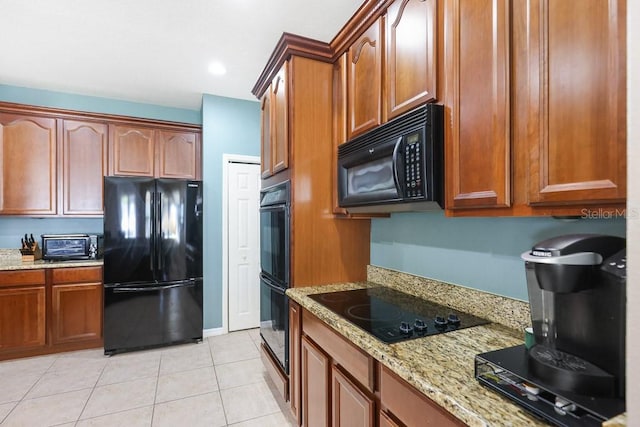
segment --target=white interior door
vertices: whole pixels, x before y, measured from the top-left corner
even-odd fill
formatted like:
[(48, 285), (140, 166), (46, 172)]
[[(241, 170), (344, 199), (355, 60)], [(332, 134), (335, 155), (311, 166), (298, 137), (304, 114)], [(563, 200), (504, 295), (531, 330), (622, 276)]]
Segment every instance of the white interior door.
[(228, 330), (232, 331), (258, 327), (260, 314), (260, 294), (259, 271), (260, 267), (259, 252), (259, 208), (260, 164), (234, 163), (228, 163), (228, 170), (228, 301)]

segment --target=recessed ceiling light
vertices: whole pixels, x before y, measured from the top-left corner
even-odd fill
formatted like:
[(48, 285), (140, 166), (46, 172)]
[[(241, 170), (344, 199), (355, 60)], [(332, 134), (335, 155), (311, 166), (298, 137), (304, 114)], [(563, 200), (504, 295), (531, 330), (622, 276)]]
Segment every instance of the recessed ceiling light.
[(226, 74), (226, 69), (222, 63), (217, 61), (215, 61), (209, 64), (208, 71), (212, 74), (218, 76), (220, 76)]

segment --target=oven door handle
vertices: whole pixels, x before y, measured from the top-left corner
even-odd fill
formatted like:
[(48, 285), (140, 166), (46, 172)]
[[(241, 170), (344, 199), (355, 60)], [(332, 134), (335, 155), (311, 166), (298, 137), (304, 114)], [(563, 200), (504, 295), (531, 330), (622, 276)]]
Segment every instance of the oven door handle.
[(283, 295), (285, 295), (286, 288), (281, 287), (277, 285), (272, 282), (267, 278), (265, 276), (261, 275), (260, 279), (270, 288), (275, 291)]
[(404, 190), (400, 186), (400, 180), (398, 174), (398, 167), (399, 169), (398, 160), (398, 154), (403, 138), (399, 137), (394, 147), (392, 155), (392, 164), (394, 183), (398, 193), (398, 198), (404, 198)]
[(260, 206), (259, 211), (264, 213), (269, 212), (280, 211), (284, 211), (288, 214), (288, 204), (284, 203), (280, 204), (270, 205), (269, 206), (261, 207)]

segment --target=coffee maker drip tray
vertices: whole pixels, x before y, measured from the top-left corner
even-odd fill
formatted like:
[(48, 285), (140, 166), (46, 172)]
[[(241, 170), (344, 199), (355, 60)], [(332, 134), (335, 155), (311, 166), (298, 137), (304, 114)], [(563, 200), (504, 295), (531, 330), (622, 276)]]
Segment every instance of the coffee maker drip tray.
[(615, 377), (589, 362), (568, 353), (542, 346), (536, 345), (528, 351), (530, 371), (537, 377), (556, 388), (560, 390), (571, 391), (579, 391), (583, 394), (608, 397), (615, 397)]
[[(544, 379), (533, 372), (533, 366), (537, 364), (550, 372), (554, 372), (559, 376), (562, 368), (553, 366), (553, 363), (571, 367), (567, 372), (584, 372), (580, 366), (587, 367), (586, 371), (591, 373), (589, 363), (565, 354), (546, 353), (547, 349), (536, 349), (536, 345), (528, 351), (524, 345), (512, 347), (476, 355), (475, 360), (475, 378), (483, 385), (499, 393), (518, 404), (537, 417), (558, 426), (574, 427), (601, 426), (603, 422), (625, 412), (625, 398), (589, 394), (585, 390), (567, 391), (562, 381), (549, 378)], [(536, 359), (531, 358), (531, 353), (537, 354)], [(540, 357), (546, 363), (539, 362)]]

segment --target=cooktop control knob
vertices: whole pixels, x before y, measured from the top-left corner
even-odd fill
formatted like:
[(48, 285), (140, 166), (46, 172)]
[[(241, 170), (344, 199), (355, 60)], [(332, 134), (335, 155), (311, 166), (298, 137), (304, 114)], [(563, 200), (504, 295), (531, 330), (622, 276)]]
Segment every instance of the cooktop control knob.
[(414, 329), (418, 332), (423, 332), (427, 330), (427, 326), (425, 322), (424, 321), (420, 319), (416, 319), (413, 326), (414, 326)]
[(442, 316), (437, 315), (434, 320), (434, 321), (436, 328), (442, 329), (446, 328), (447, 324), (447, 320)]
[(460, 320), (457, 314), (453, 313), (450, 313), (448, 316), (447, 320), (449, 324), (456, 326), (459, 326), (460, 324)]
[(413, 328), (408, 322), (402, 321), (399, 328), (400, 332), (404, 333), (405, 334), (411, 334), (413, 330)]

